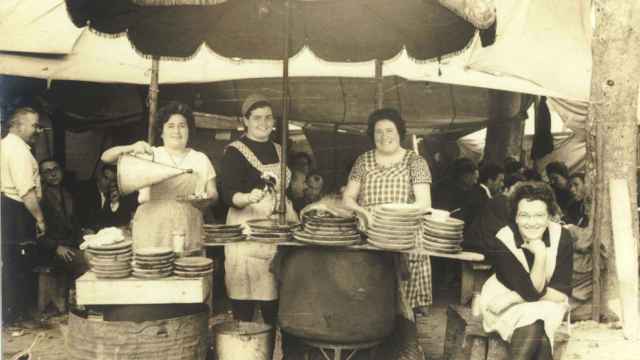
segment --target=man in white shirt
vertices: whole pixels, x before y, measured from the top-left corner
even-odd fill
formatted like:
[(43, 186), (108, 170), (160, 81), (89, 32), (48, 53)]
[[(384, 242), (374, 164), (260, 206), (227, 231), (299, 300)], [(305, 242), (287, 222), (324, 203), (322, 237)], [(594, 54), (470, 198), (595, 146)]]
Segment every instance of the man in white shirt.
[(38, 112), (30, 108), (18, 108), (10, 118), (8, 127), (9, 133), (1, 140), (0, 163), (0, 180), (2, 221), (1, 226), (2, 259), (3, 263), (2, 282), (3, 322), (12, 322), (28, 317), (29, 304), (35, 303), (33, 290), (36, 285), (32, 271), (35, 248), (35, 239), (45, 233), (46, 227), (39, 203), (42, 194), (38, 164), (32, 154), (30, 149), (40, 131)]

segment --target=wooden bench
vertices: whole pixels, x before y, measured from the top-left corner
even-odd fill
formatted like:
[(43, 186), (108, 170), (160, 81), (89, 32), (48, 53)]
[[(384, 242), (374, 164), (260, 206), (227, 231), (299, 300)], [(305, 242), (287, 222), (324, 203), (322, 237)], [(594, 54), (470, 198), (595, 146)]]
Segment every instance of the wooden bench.
[[(447, 310), (447, 322), (444, 347), (444, 360), (509, 360), (508, 348), (509, 344), (504, 341), (495, 333), (488, 334), (483, 330), (481, 322), (478, 318), (474, 318), (469, 307), (450, 305)], [(569, 340), (569, 336), (565, 327), (561, 327), (556, 333), (554, 339), (554, 349), (553, 358), (560, 360), (563, 355)]]
[(480, 292), (483, 284), (493, 273), (491, 265), (485, 262), (471, 262), (463, 261), (462, 264), (461, 283), (460, 296), (460, 304), (465, 305), (469, 304), (473, 296), (473, 292)]
[(67, 311), (67, 294), (69, 290), (69, 282), (66, 274), (56, 272), (52, 270), (52, 268), (44, 266), (38, 266), (33, 271), (38, 274), (38, 292), (37, 307), (39, 312), (43, 313), (51, 302), (59, 312), (63, 313)]

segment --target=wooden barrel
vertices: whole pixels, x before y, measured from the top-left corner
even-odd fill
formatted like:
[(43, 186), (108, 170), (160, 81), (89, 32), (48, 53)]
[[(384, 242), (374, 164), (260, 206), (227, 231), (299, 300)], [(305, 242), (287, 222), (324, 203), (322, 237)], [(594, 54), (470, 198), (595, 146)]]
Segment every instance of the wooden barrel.
[(396, 304), (396, 278), (391, 256), (382, 252), (310, 247), (290, 250), (283, 260), (279, 304), (279, 323), (285, 332), (303, 338), (335, 343), (354, 343), (371, 341), (384, 338), (392, 332), (395, 324)]
[(150, 359), (177, 360), (206, 359), (209, 342), (208, 329), (208, 312), (202, 312), (190, 315), (160, 320), (139, 322), (121, 321), (103, 321), (89, 320), (69, 312), (69, 323), (66, 343), (69, 359), (86, 360), (102, 359), (119, 360), (137, 360)]

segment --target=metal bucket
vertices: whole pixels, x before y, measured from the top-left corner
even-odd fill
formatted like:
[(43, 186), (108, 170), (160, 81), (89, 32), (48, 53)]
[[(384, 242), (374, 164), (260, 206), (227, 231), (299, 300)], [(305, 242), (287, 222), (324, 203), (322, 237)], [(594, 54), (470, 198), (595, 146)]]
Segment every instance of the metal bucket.
[(157, 359), (170, 360), (205, 360), (209, 344), (208, 327), (208, 312), (201, 312), (196, 314), (167, 319), (141, 322), (121, 321), (103, 321), (89, 320), (69, 312), (69, 328), (66, 343), (69, 359), (84, 360), (106, 359), (115, 360), (146, 359), (153, 360)]
[(215, 347), (218, 360), (271, 360), (273, 352), (273, 330), (270, 325), (262, 323), (235, 321), (226, 321), (213, 327), (213, 333), (215, 337)]
[(128, 194), (141, 189), (161, 182), (184, 173), (191, 173), (192, 169), (181, 169), (134, 156), (125, 154), (119, 157), (117, 164), (117, 177), (118, 189), (121, 194)]

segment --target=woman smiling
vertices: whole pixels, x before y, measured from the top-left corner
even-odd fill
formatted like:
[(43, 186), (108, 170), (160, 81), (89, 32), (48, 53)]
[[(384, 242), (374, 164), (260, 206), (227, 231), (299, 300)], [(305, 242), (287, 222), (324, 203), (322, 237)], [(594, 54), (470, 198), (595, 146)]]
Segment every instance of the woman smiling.
[(543, 183), (521, 183), (512, 194), (512, 211), (511, 224), (499, 230), (493, 242), (489, 243), (487, 254), (489, 262), (493, 265), (495, 273), (483, 286), (480, 298), (480, 304), (485, 332), (496, 331), (503, 339), (511, 344), (511, 359), (553, 359), (551, 354), (554, 333), (560, 324), (568, 308), (568, 297), (571, 292), (571, 282), (573, 267), (573, 244), (570, 233), (560, 225), (550, 220), (556, 212), (555, 200), (551, 188)]

